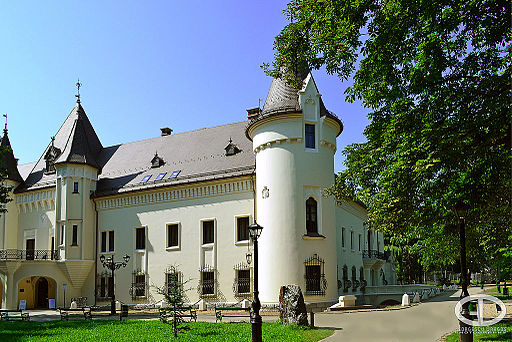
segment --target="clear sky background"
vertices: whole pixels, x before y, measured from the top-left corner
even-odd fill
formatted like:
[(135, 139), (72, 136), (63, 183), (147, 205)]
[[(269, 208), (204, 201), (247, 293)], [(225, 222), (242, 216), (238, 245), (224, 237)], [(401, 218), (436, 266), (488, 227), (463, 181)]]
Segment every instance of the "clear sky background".
[[(15, 154), (21, 164), (37, 160), (75, 104), (77, 77), (82, 81), (81, 95), (82, 103), (103, 145), (107, 146), (160, 136), (160, 127), (171, 127), (175, 133), (246, 120), (246, 108), (257, 107), (260, 97), (264, 103), (271, 81), (260, 68), (262, 62), (272, 62), (273, 40), (287, 22), (281, 11), (286, 8), (286, 1), (277, 0), (257, 1), (203, 1), (190, 0), (186, 1), (29, 1), (4, 2), (0, 12), (0, 113), (8, 113), (9, 136)], [(344, 92), (350, 82), (343, 83), (335, 76), (317, 70), (313, 75), (328, 109), (336, 113), (345, 124), (344, 132), (339, 136), (334, 169), (343, 169), (341, 152), (347, 144), (365, 141), (362, 132), (367, 124), (366, 111), (359, 103), (346, 103)]]

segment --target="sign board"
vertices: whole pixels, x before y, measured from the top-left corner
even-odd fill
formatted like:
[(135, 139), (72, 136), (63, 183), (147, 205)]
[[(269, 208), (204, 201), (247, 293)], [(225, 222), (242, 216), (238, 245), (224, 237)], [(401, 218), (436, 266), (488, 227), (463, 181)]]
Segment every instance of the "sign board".
[(55, 309), (55, 299), (49, 299), (49, 309)]
[(26, 310), (26, 300), (20, 300), (19, 303), (19, 310)]
[(67, 290), (67, 284), (65, 283), (63, 283), (62, 287), (64, 292), (65, 291)]

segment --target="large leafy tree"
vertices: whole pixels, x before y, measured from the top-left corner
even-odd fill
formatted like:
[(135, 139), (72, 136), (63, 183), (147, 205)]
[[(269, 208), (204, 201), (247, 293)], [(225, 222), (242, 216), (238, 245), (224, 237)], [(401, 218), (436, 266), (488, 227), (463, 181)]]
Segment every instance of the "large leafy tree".
[(466, 215), (469, 255), (474, 264), (505, 258), (511, 232), (511, 75), (511, 16), (510, 1), (504, 0), (291, 0), (284, 13), (290, 22), (274, 40), (274, 62), (263, 66), (268, 74), (296, 83), (296, 72), (303, 68), (317, 69), (321, 67), (343, 79), (353, 78), (353, 84), (346, 92), (348, 101), (359, 99), (370, 111), (370, 123), (364, 133), (368, 142), (348, 146), (344, 151), (346, 169), (340, 173), (331, 192), (339, 198), (357, 198), (369, 206), (371, 224), (390, 234), (396, 242), (413, 241), (412, 249), (426, 266), (451, 265), (458, 257), (457, 219), (452, 210), (457, 201), (462, 200), (471, 207)]

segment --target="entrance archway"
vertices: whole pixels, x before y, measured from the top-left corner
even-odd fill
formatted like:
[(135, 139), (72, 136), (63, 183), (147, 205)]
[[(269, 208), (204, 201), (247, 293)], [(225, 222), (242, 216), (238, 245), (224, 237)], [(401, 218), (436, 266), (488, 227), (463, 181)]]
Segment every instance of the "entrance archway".
[(35, 303), (35, 307), (38, 308), (48, 308), (48, 280), (44, 277), (42, 277), (37, 280), (35, 289), (36, 289)]
[(55, 280), (49, 277), (43, 276), (32, 276), (23, 279), (18, 282), (18, 304), (20, 300), (26, 300), (26, 309), (45, 309), (49, 307), (49, 299), (56, 299), (57, 288), (57, 284)]

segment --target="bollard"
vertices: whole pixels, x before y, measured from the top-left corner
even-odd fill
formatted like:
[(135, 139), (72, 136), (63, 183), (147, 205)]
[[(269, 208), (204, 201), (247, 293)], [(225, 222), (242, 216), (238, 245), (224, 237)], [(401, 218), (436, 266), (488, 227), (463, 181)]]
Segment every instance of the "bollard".
[(314, 328), (315, 325), (314, 320), (314, 313), (312, 310), (310, 313), (310, 327)]

